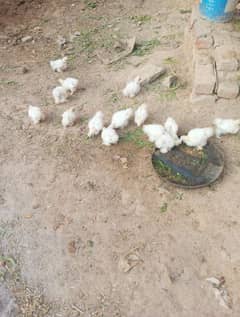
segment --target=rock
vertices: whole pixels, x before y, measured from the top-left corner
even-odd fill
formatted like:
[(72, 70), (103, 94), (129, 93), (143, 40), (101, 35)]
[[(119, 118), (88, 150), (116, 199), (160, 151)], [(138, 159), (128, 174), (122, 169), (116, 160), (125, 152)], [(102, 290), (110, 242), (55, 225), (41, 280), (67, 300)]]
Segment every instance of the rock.
[(38, 203), (34, 203), (32, 207), (34, 209), (38, 209), (40, 206), (40, 204)]
[(176, 87), (177, 83), (177, 76), (173, 75), (169, 75), (171, 76), (167, 76), (162, 82), (162, 85), (167, 88), (171, 88)]
[(199, 95), (203, 94), (206, 95), (211, 95), (214, 91), (216, 84), (216, 74), (214, 68), (212, 64), (202, 65), (198, 63), (196, 63), (193, 87), (193, 93)]
[(208, 36), (200, 37), (197, 38), (195, 42), (195, 45), (197, 49), (208, 49), (212, 47), (213, 43), (213, 37), (209, 35)]
[(140, 82), (142, 86), (143, 86), (150, 83), (154, 81), (166, 72), (166, 68), (161, 66), (157, 66), (152, 64), (147, 64), (137, 69), (137, 74), (135, 70), (135, 72), (136, 74), (131, 77), (134, 78), (138, 75), (139, 77), (140, 75)]
[(215, 95), (197, 95), (193, 93), (190, 96), (190, 101), (192, 104), (199, 105), (207, 104), (212, 105), (217, 101), (217, 96)]
[(216, 67), (218, 71), (226, 71), (228, 72), (237, 71), (239, 67), (239, 64), (234, 51), (228, 48), (230, 47), (226, 46), (220, 46), (215, 49), (215, 53)]
[(26, 36), (22, 38), (21, 39), (22, 43), (26, 43), (32, 41), (33, 39), (33, 37), (31, 36)]
[(237, 82), (223, 81), (219, 83), (217, 91), (217, 95), (222, 98), (231, 99), (235, 99), (239, 94), (239, 85)]

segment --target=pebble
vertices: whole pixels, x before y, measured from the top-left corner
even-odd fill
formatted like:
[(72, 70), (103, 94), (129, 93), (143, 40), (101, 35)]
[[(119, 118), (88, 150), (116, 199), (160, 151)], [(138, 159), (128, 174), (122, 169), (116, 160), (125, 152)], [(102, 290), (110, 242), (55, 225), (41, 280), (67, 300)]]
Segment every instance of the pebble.
[(22, 38), (21, 39), (22, 43), (26, 43), (32, 41), (33, 39), (33, 37), (31, 36), (26, 36)]
[(22, 74), (28, 73), (29, 71), (29, 69), (25, 66), (23, 66), (23, 68), (22, 66), (20, 70)]

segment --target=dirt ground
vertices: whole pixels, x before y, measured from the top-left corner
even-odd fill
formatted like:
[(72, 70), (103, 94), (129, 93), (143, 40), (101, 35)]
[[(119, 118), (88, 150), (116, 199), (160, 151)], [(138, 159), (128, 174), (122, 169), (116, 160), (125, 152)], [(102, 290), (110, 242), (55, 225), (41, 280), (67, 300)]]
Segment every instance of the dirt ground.
[[(161, 0), (109, 1), (20, 1), (1, 1), (0, 34), (0, 250), (0, 315), (4, 317), (14, 316), (61, 317), (93, 316), (112, 317), (189, 317), (240, 316), (240, 233), (239, 229), (240, 143), (239, 136), (229, 136), (217, 141), (225, 153), (226, 165), (224, 177), (212, 187), (192, 191), (180, 190), (171, 186), (157, 176), (151, 164), (152, 149), (144, 142), (140, 144), (122, 132), (123, 137), (119, 144), (108, 148), (101, 145), (101, 138), (87, 139), (87, 120), (98, 110), (103, 110), (107, 123), (114, 111), (126, 106), (135, 106), (147, 101), (150, 108), (149, 122), (163, 122), (167, 116), (174, 116), (183, 131), (193, 127), (208, 126), (216, 116), (240, 117), (239, 101), (220, 101), (215, 105), (190, 105), (189, 100), (190, 86), (185, 83), (189, 80), (186, 69), (186, 59), (183, 54), (184, 29), (189, 20), (192, 1)], [(175, 91), (165, 92), (159, 90), (160, 81), (148, 86), (133, 101), (122, 97), (121, 90), (132, 71), (150, 61), (168, 67), (169, 72), (175, 71), (183, 85)], [(71, 67), (61, 76), (74, 76), (80, 79), (81, 89), (65, 104), (55, 106), (50, 93), (60, 76), (50, 70), (49, 60), (67, 54)], [(111, 51), (117, 38), (128, 38), (135, 36), (144, 49), (112, 65), (104, 65), (96, 55), (103, 46)], [(205, 280), (209, 277), (224, 277), (231, 308), (222, 307), (215, 296), (213, 287)], [(26, 111), (28, 103), (42, 106), (48, 113), (48, 120), (37, 127), (29, 123)], [(63, 130), (60, 119), (61, 112), (76, 105), (81, 119), (74, 127)], [(55, 40), (60, 35), (69, 40), (73, 32), (81, 32), (61, 50)], [(127, 167), (118, 160), (114, 160), (116, 155), (127, 159)], [(32, 41), (22, 42), (21, 37), (32, 36)], [(134, 136), (134, 124), (128, 128), (130, 136)]]

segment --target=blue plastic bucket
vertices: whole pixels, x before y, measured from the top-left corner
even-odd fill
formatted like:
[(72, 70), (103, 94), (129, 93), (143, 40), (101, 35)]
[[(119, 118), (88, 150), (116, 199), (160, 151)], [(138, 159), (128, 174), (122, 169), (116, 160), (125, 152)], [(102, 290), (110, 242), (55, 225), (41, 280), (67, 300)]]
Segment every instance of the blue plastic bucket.
[(200, 0), (200, 12), (203, 17), (213, 21), (220, 22), (226, 22), (232, 19), (238, 0)]

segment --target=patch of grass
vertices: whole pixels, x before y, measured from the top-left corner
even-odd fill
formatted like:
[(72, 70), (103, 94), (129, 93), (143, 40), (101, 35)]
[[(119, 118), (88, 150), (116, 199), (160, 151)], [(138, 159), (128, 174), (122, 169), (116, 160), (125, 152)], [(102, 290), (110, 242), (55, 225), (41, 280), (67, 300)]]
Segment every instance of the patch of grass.
[(159, 96), (160, 101), (172, 101), (176, 99), (177, 98), (176, 91), (174, 90), (169, 90), (171, 89), (164, 91), (162, 91)]
[(183, 193), (177, 192), (176, 195), (176, 199), (178, 200), (182, 200), (183, 198)]
[(151, 40), (146, 41), (142, 41), (142, 42), (136, 44), (134, 49), (132, 53), (132, 55), (137, 56), (143, 56), (150, 53), (153, 49), (160, 45), (160, 41), (156, 38)]
[(87, 56), (90, 57), (96, 48), (97, 46), (96, 42), (94, 39), (95, 29), (91, 30), (87, 30), (81, 31), (79, 36), (78, 36), (74, 39), (75, 49), (75, 53), (72, 54), (81, 53), (85, 52)]
[(232, 22), (233, 26), (235, 31), (240, 32), (240, 20), (236, 19), (235, 18)]
[(132, 131), (128, 131), (125, 135), (121, 136), (120, 135), (120, 140), (122, 140), (124, 142), (130, 142), (134, 143), (137, 147), (142, 148), (146, 147), (150, 147), (154, 146), (150, 142), (145, 140), (144, 138), (144, 134), (141, 128), (138, 128)]
[(165, 164), (160, 160), (154, 160), (153, 163), (154, 166), (159, 175), (163, 177), (167, 177), (170, 181), (171, 180), (176, 183), (181, 184), (186, 184), (188, 183), (186, 178), (179, 173), (175, 173), (170, 167)]
[(88, 8), (93, 9), (95, 9), (97, 6), (97, 2), (95, 1), (87, 1), (85, 0), (84, 2)]
[(164, 59), (163, 63), (169, 65), (170, 64), (171, 65), (175, 65), (177, 63), (176, 59), (172, 57), (167, 57), (169, 58)]
[(139, 24), (147, 23), (147, 22), (151, 21), (152, 17), (149, 15), (141, 15), (137, 16), (130, 16), (130, 18), (134, 23)]
[(168, 204), (165, 202), (160, 208), (160, 212), (163, 213), (165, 213), (166, 212), (168, 208)]
[(178, 11), (182, 14), (189, 14), (193, 11), (190, 9), (181, 9)]
[(12, 85), (10, 86), (14, 85), (17, 85), (17, 82), (13, 80), (6, 80), (2, 79), (1, 81), (0, 79), (0, 85)]
[(14, 259), (12, 257), (8, 256), (6, 256), (0, 255), (0, 281), (1, 281), (5, 280), (7, 272), (8, 273), (14, 273), (16, 267), (16, 263)]
[(112, 93), (110, 97), (110, 101), (113, 103), (115, 103), (119, 101), (119, 97), (117, 93), (113, 92), (115, 93)]

